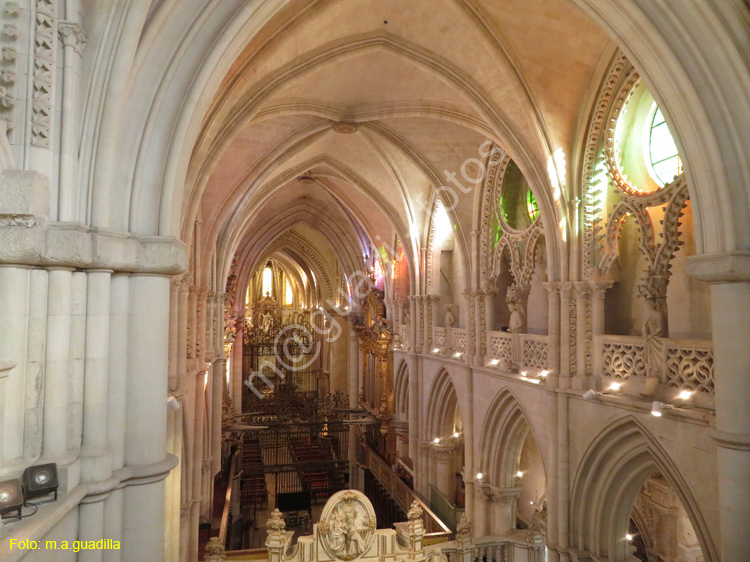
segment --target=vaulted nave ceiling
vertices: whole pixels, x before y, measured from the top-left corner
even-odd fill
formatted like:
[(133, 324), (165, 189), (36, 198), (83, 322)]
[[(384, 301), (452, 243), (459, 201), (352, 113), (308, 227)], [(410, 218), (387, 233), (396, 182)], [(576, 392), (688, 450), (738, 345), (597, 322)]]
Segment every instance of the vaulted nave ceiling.
[[(555, 213), (547, 169), (550, 154), (560, 148), (570, 159), (582, 114), (586, 115), (606, 64), (615, 51), (607, 36), (569, 0), (549, 0), (508, 2), (451, 0), (372, 0), (352, 1), (288, 2), (248, 42), (217, 89), (192, 153), (185, 194), (183, 232), (188, 238), (193, 217), (200, 216), (204, 224), (203, 250), (210, 255), (217, 244), (230, 256), (241, 241), (274, 239), (290, 226), (289, 216), (306, 221), (304, 208), (327, 224), (345, 217), (352, 229), (363, 231), (370, 240), (412, 239), (405, 249), (414, 257), (425, 228), (434, 191), (446, 182), (445, 171), (460, 175), (461, 165), (470, 158), (478, 158), (481, 145), (489, 138), (508, 151), (527, 176), (544, 210)], [(461, 197), (452, 219), (465, 250), (473, 221), (475, 194)], [(288, 211), (300, 206), (299, 214)]]

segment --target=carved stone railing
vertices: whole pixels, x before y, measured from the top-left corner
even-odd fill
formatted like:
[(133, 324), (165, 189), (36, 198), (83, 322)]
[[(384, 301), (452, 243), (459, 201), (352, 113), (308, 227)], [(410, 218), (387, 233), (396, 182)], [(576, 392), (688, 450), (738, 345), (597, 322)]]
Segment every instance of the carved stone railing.
[(486, 345), (487, 354), (490, 359), (505, 360), (512, 362), (517, 361), (517, 356), (514, 334), (506, 332), (487, 331), (486, 336), (487, 340)]
[[(526, 531), (518, 531), (507, 537), (485, 537), (474, 539), (471, 559), (475, 562), (506, 562), (510, 560), (528, 562), (544, 562), (546, 558), (546, 548), (543, 543), (535, 541), (529, 541)], [(463, 562), (464, 558), (456, 542), (448, 542), (440, 545), (441, 550), (449, 562)]]
[(543, 335), (488, 331), (486, 335), (486, 360), (494, 361), (493, 365), (498, 364), (503, 369), (509, 362), (523, 370), (541, 371), (548, 369), (548, 336)]
[(449, 328), (450, 337), (451, 341), (451, 347), (454, 352), (459, 352), (464, 353), (466, 348), (466, 330), (458, 328)]
[(520, 341), (520, 368), (525, 369), (546, 370), (549, 364), (548, 357), (548, 338), (546, 335), (524, 334), (518, 334)]
[(712, 342), (708, 340), (662, 339), (658, 341), (659, 352), (653, 354), (656, 362), (650, 369), (647, 363), (647, 341), (644, 337), (604, 335), (599, 337), (601, 358), (601, 376), (624, 380), (634, 377), (658, 376), (659, 382), (673, 388), (685, 389), (708, 395), (714, 395), (714, 379)]
[(443, 327), (433, 327), (433, 345), (438, 348), (444, 348), (448, 347), (447, 342), (447, 328)]

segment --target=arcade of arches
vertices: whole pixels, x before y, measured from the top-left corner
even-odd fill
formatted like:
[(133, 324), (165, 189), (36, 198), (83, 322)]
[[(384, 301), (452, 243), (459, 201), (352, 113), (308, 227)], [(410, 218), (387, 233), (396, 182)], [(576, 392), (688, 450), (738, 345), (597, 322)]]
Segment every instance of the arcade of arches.
[[(100, 0), (6, 0), (0, 17), (0, 560), (144, 562), (212, 558), (264, 559), (265, 519), (278, 507), (295, 536), (310, 534), (328, 496), (348, 487), (368, 493), (381, 527), (403, 529), (412, 500), (422, 507), (430, 543), (449, 559), (551, 561), (745, 562), (750, 560), (750, 182), (750, 7), (737, 0)], [(56, 502), (30, 499), (51, 473), (33, 471), (52, 462), (57, 470)], [(55, 549), (44, 545), (105, 540), (94, 549)], [(269, 526), (285, 547), (277, 513)]]

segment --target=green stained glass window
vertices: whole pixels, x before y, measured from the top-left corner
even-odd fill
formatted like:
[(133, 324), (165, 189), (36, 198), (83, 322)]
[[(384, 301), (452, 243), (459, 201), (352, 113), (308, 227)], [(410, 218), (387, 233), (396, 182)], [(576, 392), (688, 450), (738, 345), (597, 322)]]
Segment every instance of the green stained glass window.
[(661, 110), (657, 107), (654, 112), (649, 132), (649, 143), (650, 171), (655, 180), (663, 186), (673, 181), (674, 177), (678, 175), (682, 169), (682, 164), (673, 138), (670, 132)]

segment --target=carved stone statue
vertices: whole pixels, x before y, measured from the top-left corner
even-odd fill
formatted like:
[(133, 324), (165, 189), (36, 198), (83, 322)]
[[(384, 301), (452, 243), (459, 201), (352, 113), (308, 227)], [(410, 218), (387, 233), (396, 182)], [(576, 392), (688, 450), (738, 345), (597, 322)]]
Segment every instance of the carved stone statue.
[(526, 320), (523, 307), (520, 303), (513, 301), (509, 301), (508, 305), (510, 312), (510, 317), (508, 331), (512, 333), (520, 333), (525, 326)]
[(456, 316), (454, 311), (455, 305), (449, 304), (445, 305), (445, 309), (444, 326), (447, 328), (452, 328), (456, 326), (456, 320), (457, 322)]

